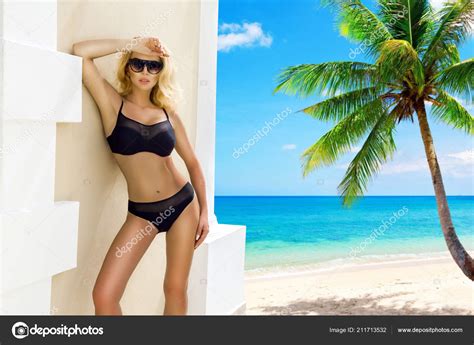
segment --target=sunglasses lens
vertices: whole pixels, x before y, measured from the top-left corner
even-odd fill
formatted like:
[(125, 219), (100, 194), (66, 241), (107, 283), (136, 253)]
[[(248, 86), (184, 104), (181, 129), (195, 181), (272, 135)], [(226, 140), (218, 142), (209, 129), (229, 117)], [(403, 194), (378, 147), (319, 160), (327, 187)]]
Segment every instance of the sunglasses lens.
[(155, 74), (159, 72), (162, 68), (163, 66), (162, 62), (154, 61), (150, 62), (148, 62), (147, 67), (148, 71), (153, 74)]
[(144, 65), (140, 60), (136, 59), (132, 59), (129, 61), (129, 65), (131, 69), (135, 72), (141, 72), (143, 70), (144, 66)]

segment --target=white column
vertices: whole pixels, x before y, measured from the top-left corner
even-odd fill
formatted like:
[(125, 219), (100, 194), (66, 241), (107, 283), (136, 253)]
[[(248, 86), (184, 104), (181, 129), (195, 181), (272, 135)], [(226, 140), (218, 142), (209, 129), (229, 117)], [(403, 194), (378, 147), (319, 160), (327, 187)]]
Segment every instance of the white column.
[(55, 158), (56, 152), (56, 122), (80, 122), (82, 103), (82, 63), (80, 58), (56, 51), (56, 23), (57, 5), (55, 1), (41, 2), (0, 2), (0, 210), (0, 314), (50, 314), (51, 276), (76, 266), (79, 201), (54, 201)]
[(244, 276), (245, 241), (246, 229), (245, 225), (230, 225), (218, 224), (214, 209), (215, 158), (216, 92), (217, 66), (218, 10), (218, 0), (201, 0), (200, 31), (198, 74), (198, 82), (196, 136), (195, 150), (204, 172), (208, 202), (210, 232), (204, 243), (197, 250), (194, 255), (188, 292), (189, 298), (188, 314), (193, 315), (218, 315), (241, 314), (245, 313)]
[(195, 151), (203, 170), (205, 178), (209, 217), (210, 231), (217, 225), (217, 219), (214, 212), (215, 168), (216, 98), (217, 60), (217, 44), (218, 4), (217, 0), (202, 0), (201, 5), (198, 74), (197, 107), (196, 136)]

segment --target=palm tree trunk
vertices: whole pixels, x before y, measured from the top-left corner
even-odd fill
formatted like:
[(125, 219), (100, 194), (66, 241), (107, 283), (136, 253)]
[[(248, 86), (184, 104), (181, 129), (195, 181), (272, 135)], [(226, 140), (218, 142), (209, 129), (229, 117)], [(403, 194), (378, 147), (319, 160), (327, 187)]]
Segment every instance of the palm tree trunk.
[(416, 104), (416, 110), (418, 117), (420, 130), (430, 171), (434, 188), (436, 198), (438, 213), (440, 220), (442, 231), (447, 245), (451, 255), (456, 263), (470, 280), (474, 280), (474, 264), (472, 258), (466, 251), (460, 241), (456, 233), (453, 225), (440, 170), (431, 133), (427, 119), (426, 111), (424, 101), (422, 100)]

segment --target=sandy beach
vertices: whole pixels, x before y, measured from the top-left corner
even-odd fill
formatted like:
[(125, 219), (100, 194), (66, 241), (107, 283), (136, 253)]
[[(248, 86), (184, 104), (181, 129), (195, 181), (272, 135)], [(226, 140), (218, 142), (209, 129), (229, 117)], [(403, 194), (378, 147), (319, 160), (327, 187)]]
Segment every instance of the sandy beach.
[(428, 259), (362, 264), (351, 267), (346, 267), (316, 272), (276, 276), (263, 276), (247, 275), (245, 290), (247, 305), (246, 315), (472, 315), (474, 307), (474, 283), (465, 277), (450, 257), (436, 257)]

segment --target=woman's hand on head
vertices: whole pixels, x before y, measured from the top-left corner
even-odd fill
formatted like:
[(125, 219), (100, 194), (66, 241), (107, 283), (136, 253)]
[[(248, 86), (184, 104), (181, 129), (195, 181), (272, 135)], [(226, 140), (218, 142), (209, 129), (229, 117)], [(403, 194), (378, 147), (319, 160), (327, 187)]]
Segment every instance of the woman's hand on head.
[(144, 54), (149, 55), (161, 57), (169, 57), (169, 54), (165, 47), (162, 44), (158, 38), (150, 37), (135, 36), (133, 39), (137, 42), (133, 45), (131, 49), (133, 51)]

